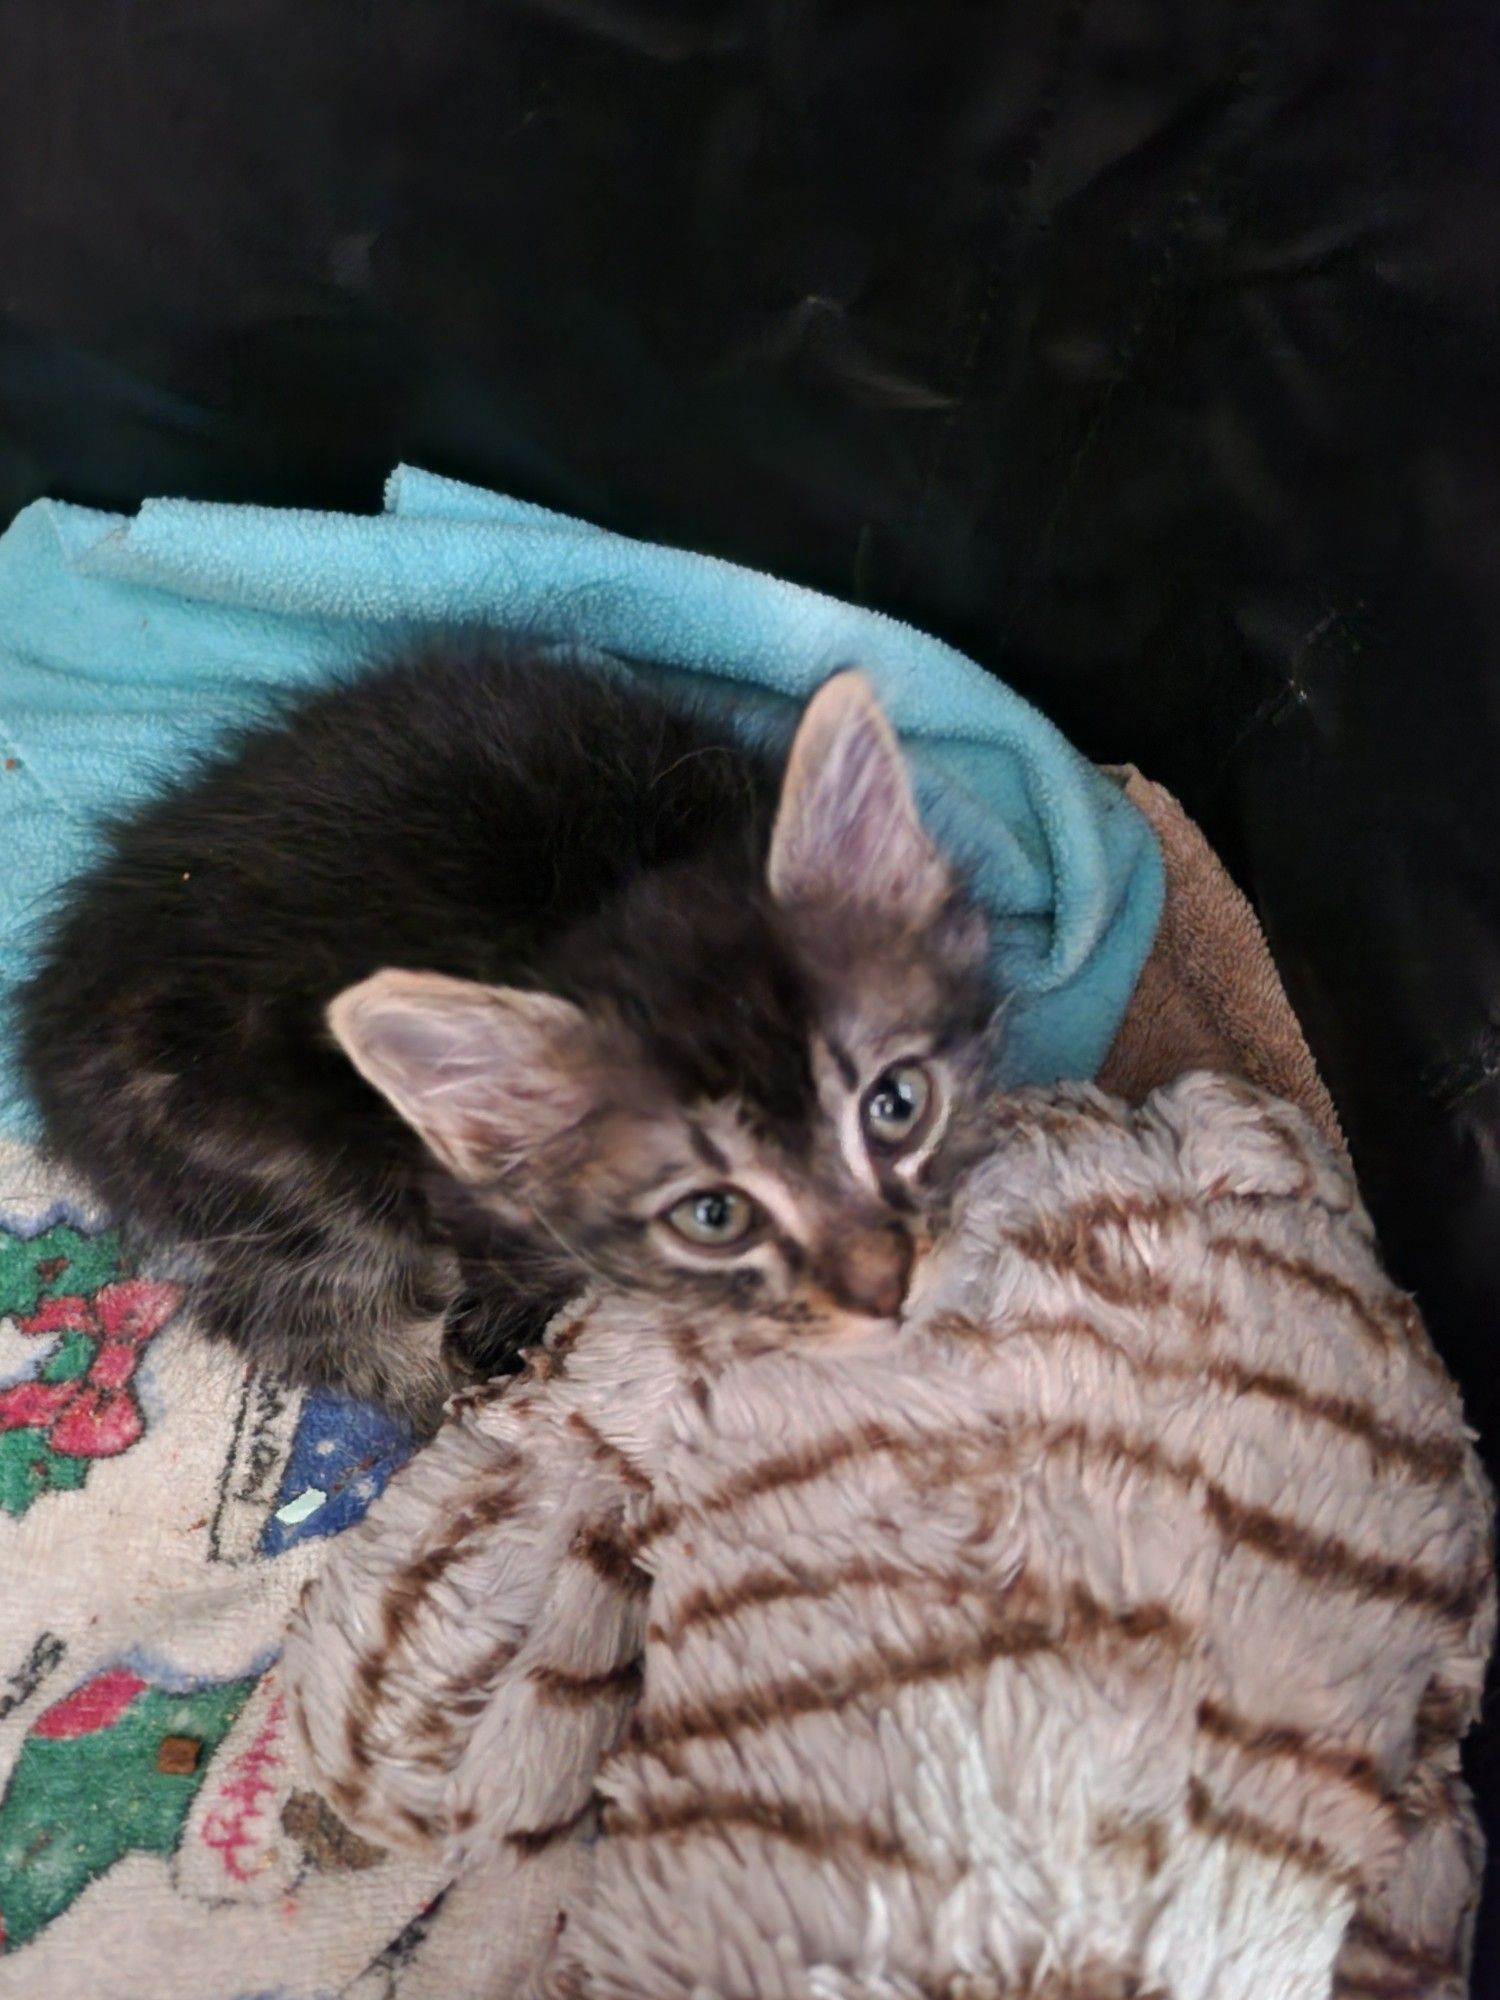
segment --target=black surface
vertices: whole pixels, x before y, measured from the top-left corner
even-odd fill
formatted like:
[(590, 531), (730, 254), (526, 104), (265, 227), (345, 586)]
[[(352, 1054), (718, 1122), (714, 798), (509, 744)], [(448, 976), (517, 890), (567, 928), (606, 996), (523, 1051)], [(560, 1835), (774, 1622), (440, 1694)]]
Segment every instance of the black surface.
[[(1417, 1293), (1496, 1458), (1500, 1397), (1492, 1329), (1500, 1293), (1500, 851), (1495, 810), (1500, 724), (1500, 20), (1490, 0), (1156, 0), (863, 0), (863, 4), (446, 0), (2, 0), (0, 32), (0, 508), (46, 492), (123, 508), (152, 492), (373, 508), (383, 472), (402, 456), (655, 536), (717, 551), (904, 614), (970, 649), (1047, 708), (1090, 753), (1135, 762), (1176, 789), (1252, 893), (1343, 1114), (1393, 1265)], [(1481, 1965), (1500, 1991), (1500, 1942), (1484, 1942)]]

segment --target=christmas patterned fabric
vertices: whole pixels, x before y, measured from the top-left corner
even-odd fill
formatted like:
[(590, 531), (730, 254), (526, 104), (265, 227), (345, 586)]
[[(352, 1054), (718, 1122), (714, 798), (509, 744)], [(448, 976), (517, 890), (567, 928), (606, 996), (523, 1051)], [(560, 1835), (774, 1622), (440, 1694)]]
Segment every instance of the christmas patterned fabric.
[[(293, 1763), (276, 1661), (290, 1610), (337, 1533), (358, 1519), (411, 1448), (409, 1439), (376, 1412), (338, 1397), (295, 1393), (248, 1370), (236, 1354), (198, 1339), (170, 1277), (132, 1268), (104, 1219), (24, 1148), (0, 1143), (0, 1997), (72, 2000), (438, 2000), (463, 1952), (464, 1897), (442, 1897), (443, 1871), (357, 1841), (311, 1793)], [(494, 1911), (474, 1916), (491, 1936)]]

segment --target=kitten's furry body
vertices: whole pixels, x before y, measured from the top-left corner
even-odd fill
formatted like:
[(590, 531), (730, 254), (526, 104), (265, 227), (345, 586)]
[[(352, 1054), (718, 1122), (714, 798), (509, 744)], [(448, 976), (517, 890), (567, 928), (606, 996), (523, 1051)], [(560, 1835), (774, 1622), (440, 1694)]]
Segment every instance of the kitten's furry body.
[[(689, 1281), (647, 1258), (626, 1182), (672, 1104), (676, 1136), (721, 1168), (726, 1144), (693, 1118), (717, 1106), (782, 1161), (798, 1158), (821, 1187), (818, 1021), (880, 943), (833, 895), (811, 925), (766, 883), (780, 779), (776, 758), (747, 749), (719, 724), (661, 703), (624, 678), (479, 646), (433, 652), (317, 695), (244, 739), (111, 834), (103, 860), (76, 888), (22, 1001), (22, 1058), (52, 1149), (145, 1236), (196, 1253), (201, 1320), (274, 1370), (377, 1398), (427, 1419), (461, 1367), (493, 1372), (589, 1274), (647, 1286)], [(418, 1102), (360, 1049), (386, 1022), (327, 1031), (328, 1004), (388, 966), (411, 968), (438, 991), (438, 1012), (403, 1011), (397, 1024), (451, 1098), (452, 1047), (429, 1051), (453, 995), (487, 1036), (505, 1030), (490, 1067), (512, 1072), (478, 1109)], [(929, 964), (914, 976), (923, 1037), (962, 1042), (961, 1074), (977, 1074), (991, 1002), (972, 910), (950, 887), (923, 900)], [(573, 1005), (477, 1017), (466, 994), (514, 1002), (516, 987)], [(886, 926), (889, 986), (918, 927), (897, 908)], [(694, 1276), (719, 1295), (758, 1280), (708, 1267)], [(944, 1153), (962, 1153), (961, 1118)]]

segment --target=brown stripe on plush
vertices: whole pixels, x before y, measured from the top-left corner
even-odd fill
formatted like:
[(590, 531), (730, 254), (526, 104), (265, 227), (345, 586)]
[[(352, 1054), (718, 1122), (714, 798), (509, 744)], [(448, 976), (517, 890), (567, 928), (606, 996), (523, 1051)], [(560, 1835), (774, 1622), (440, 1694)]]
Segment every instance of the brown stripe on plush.
[(613, 1668), (591, 1672), (581, 1672), (544, 1664), (535, 1665), (530, 1669), (529, 1678), (535, 1684), (542, 1699), (555, 1704), (583, 1706), (607, 1696), (633, 1697), (639, 1690), (642, 1678), (642, 1661), (637, 1657)]
[(1139, 1252), (1132, 1253), (1138, 1261), (1136, 1269), (1107, 1268), (1100, 1262), (1105, 1246), (1099, 1233), (1073, 1242), (1063, 1242), (1053, 1234), (1049, 1223), (1039, 1223), (1029, 1228), (1010, 1232), (1004, 1238), (1006, 1247), (1031, 1264), (1050, 1271), (1068, 1274), (1093, 1296), (1110, 1305), (1140, 1311), (1159, 1311), (1182, 1305), (1182, 1300), (1166, 1278), (1139, 1263)]
[(784, 1720), (837, 1709), (869, 1695), (886, 1697), (905, 1687), (957, 1676), (999, 1660), (1067, 1650), (1073, 1644), (1108, 1637), (1132, 1644), (1161, 1644), (1180, 1651), (1191, 1637), (1165, 1606), (1143, 1605), (1119, 1613), (1099, 1604), (1079, 1589), (1062, 1605), (1052, 1605), (1050, 1618), (1032, 1615), (1003, 1620), (953, 1642), (931, 1642), (904, 1656), (887, 1649), (856, 1658), (837, 1669), (802, 1674), (756, 1684), (715, 1699), (679, 1704), (642, 1717), (638, 1740), (644, 1749), (657, 1752), (688, 1740), (725, 1738)]
[(1288, 1863), (1308, 1874), (1356, 1886), (1357, 1878), (1352, 1871), (1341, 1865), (1321, 1842), (1285, 1833), (1267, 1821), (1238, 1809), (1218, 1806), (1199, 1779), (1188, 1781), (1188, 1816), (1191, 1824), (1208, 1837), (1221, 1839), (1248, 1848), (1272, 1860)]
[(1166, 1862), (1171, 1836), (1165, 1821), (1150, 1818), (1140, 1820), (1109, 1819), (1097, 1823), (1093, 1830), (1094, 1843), (1100, 1848), (1124, 1854), (1136, 1860), (1147, 1880), (1154, 1880)]
[(852, 1432), (840, 1432), (736, 1476), (687, 1508), (671, 1503), (657, 1505), (627, 1538), (632, 1553), (639, 1554), (653, 1541), (676, 1530), (683, 1520), (732, 1510), (752, 1498), (809, 1483), (862, 1458), (880, 1456), (921, 1468), (928, 1474), (948, 1479), (978, 1452), (998, 1466), (1008, 1461), (1019, 1443), (1033, 1441), (1042, 1434), (1034, 1428), (1003, 1430), (993, 1424), (951, 1432), (901, 1437), (875, 1422)]
[(1274, 1510), (1238, 1500), (1209, 1475), (1200, 1460), (1174, 1458), (1155, 1444), (1075, 1423), (1058, 1427), (1028, 1426), (1010, 1434), (1005, 1442), (1013, 1447), (1038, 1443), (1047, 1450), (1073, 1449), (1100, 1465), (1137, 1470), (1200, 1495), (1210, 1521), (1230, 1545), (1249, 1547), (1264, 1558), (1289, 1567), (1308, 1580), (1373, 1598), (1394, 1600), (1460, 1618), (1472, 1617), (1484, 1590), (1483, 1576), (1445, 1577), (1414, 1563), (1359, 1553), (1338, 1537), (1320, 1535)]
[(423, 1606), (433, 1586), (471, 1550), (472, 1545), (518, 1509), (522, 1499), (522, 1477), (509, 1468), (507, 1480), (460, 1509), (448, 1525), (444, 1538), (398, 1571), (385, 1595), (381, 1609), (387, 1644), (396, 1643), (414, 1611)]
[(1043, 1262), (1074, 1261), (1108, 1228), (1125, 1234), (1134, 1225), (1157, 1227), (1183, 1219), (1191, 1211), (1185, 1197), (1165, 1194), (1138, 1196), (1104, 1194), (1091, 1196), (1080, 1202), (1043, 1213), (1026, 1228), (1013, 1234), (1017, 1248)]
[[(1200, 1459), (1174, 1457), (1155, 1444), (1075, 1423), (1060, 1425), (1029, 1424), (987, 1433), (970, 1429), (903, 1440), (876, 1423), (838, 1434), (768, 1462), (715, 1488), (693, 1511), (712, 1515), (760, 1494), (809, 1482), (852, 1460), (881, 1453), (936, 1472), (942, 1480), (975, 1470), (963, 1461), (981, 1450), (997, 1471), (1023, 1450), (1074, 1451), (1100, 1465), (1139, 1471), (1199, 1496), (1212, 1524), (1231, 1545), (1247, 1547), (1313, 1581), (1373, 1598), (1396, 1600), (1456, 1617), (1472, 1616), (1484, 1587), (1481, 1577), (1451, 1579), (1409, 1562), (1359, 1553), (1336, 1536), (1322, 1536), (1276, 1511), (1239, 1500), (1213, 1479)], [(668, 1508), (654, 1513), (634, 1538), (633, 1549), (678, 1525), (680, 1510)]]
[(1386, 1788), (1372, 1757), (1367, 1753), (1316, 1743), (1307, 1732), (1287, 1724), (1260, 1724), (1210, 1699), (1201, 1702), (1196, 1716), (1199, 1730), (1215, 1741), (1232, 1746), (1243, 1755), (1256, 1760), (1281, 1759), (1341, 1781), (1377, 1800), (1386, 1798)]
[(657, 1501), (652, 1505), (638, 1524), (625, 1532), (625, 1543), (634, 1558), (644, 1551), (652, 1542), (672, 1532), (682, 1517), (683, 1509), (674, 1502)]
[(520, 1488), (512, 1475), (505, 1484), (460, 1509), (448, 1526), (445, 1538), (398, 1571), (382, 1597), (380, 1611), (381, 1632), (377, 1648), (356, 1660), (353, 1678), (357, 1695), (350, 1703), (345, 1726), (346, 1755), (357, 1771), (369, 1768), (368, 1739), (393, 1656), (444, 1574), (469, 1551), (470, 1545), (513, 1512), (520, 1503)]
[(676, 1646), (688, 1632), (731, 1619), (743, 1610), (779, 1602), (825, 1599), (840, 1590), (885, 1588), (914, 1591), (927, 1598), (935, 1593), (951, 1604), (979, 1592), (993, 1600), (994, 1580), (974, 1571), (917, 1571), (909, 1565), (853, 1557), (846, 1562), (819, 1568), (749, 1570), (732, 1583), (716, 1587), (702, 1586), (686, 1594), (668, 1619), (654, 1622), (647, 1635), (652, 1642)]
[(1208, 1185), (1202, 1192), (1202, 1199), (1208, 1204), (1226, 1200), (1237, 1200), (1259, 1205), (1290, 1202), (1305, 1205), (1314, 1202), (1336, 1214), (1347, 1214), (1347, 1204), (1333, 1205), (1317, 1201), (1317, 1173), (1311, 1158), (1301, 1147), (1286, 1128), (1267, 1119), (1262, 1109), (1263, 1128), (1274, 1129), (1283, 1142), (1282, 1152), (1295, 1168), (1298, 1177), (1296, 1185), (1283, 1193), (1237, 1190), (1224, 1184), (1223, 1180)]
[(634, 1562), (638, 1541), (613, 1523), (592, 1522), (582, 1525), (575, 1535), (569, 1549), (569, 1556), (584, 1563), (601, 1579), (633, 1597), (650, 1589), (650, 1577)]
[(1257, 1241), (1217, 1237), (1206, 1246), (1211, 1253), (1227, 1261), (1241, 1260), (1316, 1296), (1322, 1301), (1343, 1310), (1372, 1342), (1383, 1349), (1411, 1348), (1426, 1360), (1425, 1342), (1414, 1344), (1410, 1316), (1399, 1309), (1381, 1313), (1356, 1286), (1318, 1267), (1310, 1259), (1292, 1256)]
[(842, 1589), (909, 1589), (938, 1594), (951, 1603), (977, 1590), (992, 1589), (984, 1580), (958, 1571), (915, 1573), (909, 1566), (854, 1557), (846, 1563), (792, 1575), (771, 1570), (754, 1571), (717, 1591), (706, 1589), (694, 1593), (680, 1606), (664, 1636), (675, 1641), (695, 1627), (726, 1620), (748, 1606), (807, 1598), (822, 1598)]
[[(1182, 1651), (1195, 1635), (1165, 1604), (1149, 1602), (1117, 1609), (1098, 1600), (1081, 1584), (1070, 1585), (1065, 1598), (1069, 1635), (1096, 1637), (1115, 1632), (1132, 1642), (1160, 1641), (1175, 1651)], [(1023, 1576), (1011, 1588), (1010, 1596), (1030, 1595), (1034, 1603), (1045, 1603), (1043, 1588)]]
[(353, 1680), (356, 1693), (351, 1699), (345, 1723), (345, 1752), (352, 1771), (342, 1786), (343, 1797), (334, 1801), (347, 1813), (364, 1799), (364, 1786), (360, 1780), (371, 1764), (368, 1740), (387, 1670), (387, 1659), (365, 1656), (355, 1662)]
[[(1108, 1248), (1101, 1239), (1109, 1228), (1127, 1236), (1132, 1223), (1156, 1226), (1201, 1215), (1201, 1199), (1162, 1195), (1140, 1198), (1097, 1196), (1010, 1233), (1006, 1240), (1021, 1257), (1054, 1270), (1068, 1272), (1106, 1302), (1126, 1306), (1169, 1306), (1175, 1303), (1168, 1280), (1149, 1270), (1126, 1271), (1099, 1267), (1097, 1253)], [(1373, 1342), (1385, 1349), (1410, 1346), (1425, 1354), (1414, 1315), (1395, 1301), (1381, 1313), (1358, 1288), (1306, 1258), (1291, 1256), (1253, 1238), (1221, 1236), (1210, 1239), (1205, 1248), (1219, 1260), (1242, 1261), (1300, 1288), (1345, 1311)], [(1249, 1208), (1283, 1202), (1291, 1197), (1227, 1193), (1221, 1200)]]
[(1361, 1554), (1338, 1537), (1319, 1535), (1296, 1521), (1267, 1508), (1240, 1501), (1209, 1475), (1199, 1459), (1176, 1459), (1157, 1446), (1116, 1433), (1091, 1431), (1087, 1425), (1076, 1423), (1041, 1432), (1047, 1449), (1075, 1448), (1083, 1456), (1105, 1465), (1124, 1466), (1167, 1480), (1191, 1492), (1201, 1492), (1209, 1520), (1232, 1546), (1248, 1546), (1264, 1557), (1293, 1569), (1306, 1578), (1373, 1598), (1394, 1600), (1455, 1616), (1471, 1616), (1481, 1597), (1483, 1582), (1471, 1576), (1458, 1580), (1438, 1575), (1414, 1563)]
[(573, 1410), (566, 1419), (566, 1428), (583, 1441), (602, 1466), (620, 1478), (622, 1482), (635, 1491), (651, 1491), (651, 1482), (618, 1446), (614, 1445), (581, 1411)]
[(789, 1453), (773, 1456), (737, 1475), (716, 1490), (703, 1503), (704, 1512), (719, 1512), (781, 1487), (804, 1484), (859, 1457), (900, 1449), (904, 1442), (879, 1421), (870, 1421), (846, 1432), (839, 1432)]
[(1369, 1407), (1350, 1398), (1316, 1392), (1293, 1377), (1266, 1371), (1252, 1370), (1230, 1362), (1210, 1362), (1202, 1372), (1219, 1385), (1237, 1394), (1254, 1394), (1286, 1404), (1309, 1417), (1355, 1436), (1367, 1445), (1378, 1465), (1400, 1464), (1424, 1478), (1441, 1483), (1458, 1476), (1464, 1467), (1464, 1447), (1454, 1438), (1422, 1439), (1383, 1423)]
[[(767, 1492), (808, 1483), (857, 1458), (882, 1453), (910, 1454), (927, 1448), (925, 1439), (901, 1439), (881, 1424), (872, 1422), (849, 1432), (839, 1432), (796, 1451), (770, 1458), (734, 1477), (695, 1504), (692, 1512), (711, 1514), (726, 1511)], [(636, 1553), (677, 1527), (684, 1509), (667, 1502), (654, 1507), (633, 1533), (630, 1544)]]
[(1226, 1207), (1252, 1215), (1286, 1208), (1306, 1199), (1303, 1191), (1242, 1190), (1222, 1184), (1187, 1195), (1165, 1192), (1143, 1195), (1099, 1193), (1040, 1216), (1020, 1237), (1024, 1241), (1045, 1245), (1044, 1255), (1076, 1257), (1092, 1238), (1109, 1228), (1124, 1233), (1135, 1227), (1162, 1228), (1185, 1222), (1196, 1226), (1201, 1222), (1205, 1208)]
[(714, 1833), (730, 1827), (760, 1832), (819, 1860), (852, 1848), (868, 1861), (921, 1874), (930, 1872), (897, 1836), (841, 1814), (810, 1811), (787, 1801), (709, 1789), (677, 1804), (649, 1803), (635, 1815), (607, 1808), (602, 1830), (609, 1839), (676, 1837), (697, 1832)]
[(1468, 1728), (1476, 1710), (1476, 1696), (1469, 1691), (1452, 1687), (1434, 1679), (1425, 1690), (1419, 1703), (1415, 1723), (1413, 1755), (1422, 1760), (1457, 1741)]
[(1436, 1978), (1456, 1976), (1463, 1968), (1457, 1953), (1437, 1952), (1403, 1936), (1364, 1912), (1356, 1912), (1345, 1934), (1345, 1946), (1356, 1944), (1385, 1958), (1392, 1963)]
[(409, 1627), (426, 1608), (433, 1590), (450, 1569), (470, 1553), (475, 1542), (516, 1511), (522, 1500), (519, 1484), (512, 1478), (508, 1483), (464, 1507), (449, 1525), (445, 1539), (397, 1571), (381, 1600), (381, 1640), (379, 1652), (369, 1658), (383, 1670), (386, 1659), (401, 1644)]
[(433, 1839), (438, 1829), (437, 1824), (432, 1818), (403, 1805), (397, 1805), (395, 1809), (397, 1817), (406, 1829), (420, 1841), (426, 1843)]
[(450, 1708), (430, 1705), (410, 1725), (410, 1734), (414, 1744), (446, 1746), (452, 1742), (458, 1718)]
[(1210, 1481), (1204, 1487), (1209, 1518), (1231, 1544), (1250, 1547), (1267, 1558), (1290, 1567), (1311, 1582), (1322, 1582), (1371, 1598), (1392, 1600), (1465, 1620), (1472, 1616), (1481, 1598), (1483, 1583), (1473, 1576), (1457, 1580), (1434, 1574), (1416, 1564), (1360, 1554), (1339, 1538), (1319, 1536), (1272, 1510), (1239, 1502)]
[(461, 1713), (477, 1712), (473, 1705), (479, 1696), (487, 1700), (496, 1679), (515, 1657), (520, 1644), (512, 1639), (499, 1642), (468, 1668), (444, 1677), (436, 1698), (444, 1704), (451, 1704)]
[[(532, 1350), (527, 1359), (527, 1375), (543, 1383), (565, 1373), (567, 1357), (594, 1318), (596, 1309), (591, 1305), (575, 1311), (564, 1323), (554, 1322), (548, 1331), (545, 1344)], [(517, 1415), (529, 1409), (529, 1404), (517, 1402)]]
[(1109, 1354), (1145, 1381), (1194, 1384), (1208, 1382), (1237, 1396), (1261, 1396), (1364, 1442), (1379, 1465), (1400, 1465), (1419, 1476), (1441, 1484), (1462, 1473), (1465, 1450), (1459, 1440), (1449, 1437), (1422, 1439), (1385, 1424), (1369, 1406), (1348, 1397), (1318, 1392), (1291, 1375), (1247, 1367), (1231, 1360), (1206, 1360), (1194, 1353), (1171, 1357), (1146, 1357), (1080, 1315), (1065, 1315), (1049, 1319), (1027, 1318), (1004, 1322), (991, 1331), (952, 1313), (936, 1323), (938, 1330), (958, 1342), (992, 1345), (998, 1340), (1017, 1336), (1084, 1340)]
[(1307, 1149), (1307, 1135), (1293, 1108), (1296, 1104), (1309, 1116), (1313, 1115), (1309, 1107), (1302, 1106), (1296, 1092), (1277, 1089), (1269, 1099), (1261, 1086), (1225, 1069), (1216, 1078), (1216, 1088), (1251, 1114), (1261, 1130), (1274, 1132), (1288, 1157), (1306, 1172), (1310, 1184), (1315, 1176), (1313, 1156)]
[(505, 1836), (506, 1845), (527, 1856), (534, 1856), (572, 1837), (583, 1828), (594, 1812), (595, 1802), (592, 1796), (577, 1812), (539, 1827), (514, 1830)]

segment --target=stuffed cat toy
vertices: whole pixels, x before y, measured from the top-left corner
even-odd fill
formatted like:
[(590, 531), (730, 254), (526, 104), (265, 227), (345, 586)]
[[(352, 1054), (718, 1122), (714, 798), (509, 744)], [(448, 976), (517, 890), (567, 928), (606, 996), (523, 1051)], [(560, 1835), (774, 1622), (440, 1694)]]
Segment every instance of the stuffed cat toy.
[(1311, 2000), (1460, 1995), (1479, 1856), (1457, 1745), (1476, 1710), (1494, 1621), (1490, 1502), (1455, 1395), (1409, 1302), (1384, 1278), (1350, 1173), (1296, 1112), (1238, 1082), (1197, 1074), (1132, 1109), (1082, 1085), (1002, 1099), (952, 1233), (918, 1268), (903, 1322), (834, 1340), (775, 1323), (612, 1299), (570, 1307), (522, 1378), (458, 1397), (445, 1427), (334, 1553), (290, 1633), (285, 1670), (304, 1747), (329, 1802), (366, 1839), (443, 1850), (455, 1870), (539, 1868), (567, 1845), (570, 1888), (536, 1963), (492, 1991), (632, 2000), (1011, 2000)]

